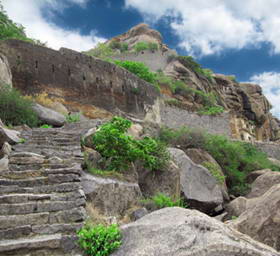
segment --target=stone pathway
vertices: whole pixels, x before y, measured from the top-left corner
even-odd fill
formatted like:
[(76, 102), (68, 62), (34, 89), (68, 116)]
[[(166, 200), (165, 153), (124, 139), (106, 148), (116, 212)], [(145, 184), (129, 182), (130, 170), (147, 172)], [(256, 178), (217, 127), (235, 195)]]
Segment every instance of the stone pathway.
[(80, 142), (80, 135), (76, 130), (56, 129), (53, 128), (49, 129), (35, 129), (21, 133), (26, 142), (14, 146), (13, 152), (10, 156), (9, 170), (0, 172), (0, 256), (14, 255), (13, 256), (75, 255), (75, 246), (76, 232), (82, 225), (86, 217), (85, 207), (85, 196), (81, 186), (81, 168), (82, 156)]

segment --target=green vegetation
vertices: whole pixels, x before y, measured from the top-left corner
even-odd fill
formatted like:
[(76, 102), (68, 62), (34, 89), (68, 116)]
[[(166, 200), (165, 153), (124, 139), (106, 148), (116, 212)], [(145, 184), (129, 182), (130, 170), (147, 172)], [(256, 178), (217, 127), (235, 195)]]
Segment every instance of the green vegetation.
[(13, 125), (11, 126), (21, 125), (25, 124), (31, 127), (36, 127), (39, 122), (37, 115), (32, 108), (32, 101), (21, 96), (20, 92), (15, 89), (8, 86), (0, 86), (0, 119), (8, 126)]
[(147, 42), (141, 41), (143, 42), (137, 42), (134, 46), (134, 51), (138, 53), (145, 50), (149, 50), (154, 51), (158, 50), (159, 47), (157, 43), (153, 42)]
[(146, 137), (140, 140), (136, 140), (127, 134), (128, 129), (132, 123), (128, 120), (118, 117), (114, 117), (110, 122), (103, 124), (97, 132), (93, 136), (93, 143), (95, 148), (102, 156), (105, 162), (105, 169), (111, 171), (120, 171), (128, 169), (132, 162), (138, 160), (142, 162), (144, 167), (150, 170), (160, 170), (165, 168), (169, 160), (169, 155), (164, 144), (156, 140), (149, 137)]
[[(178, 94), (184, 97), (192, 96), (194, 99), (194, 101), (203, 105), (203, 107), (198, 113), (202, 115), (216, 115), (221, 113), (224, 111), (223, 107), (217, 105), (217, 101), (216, 96), (214, 93), (207, 93), (187, 86), (183, 81), (179, 80), (175, 80), (171, 78), (164, 75), (163, 72), (157, 72), (156, 76), (156, 80), (159, 85), (165, 85), (169, 87), (173, 94)], [(168, 103), (166, 104), (173, 105), (178, 107), (182, 107), (182, 104), (178, 104), (181, 102), (176, 100), (171, 100), (166, 102)]]
[(162, 128), (159, 135), (159, 139), (166, 143), (174, 146), (178, 146), (184, 150), (188, 148), (200, 148), (206, 150), (218, 163), (221, 167), (226, 177), (226, 182), (231, 193), (235, 195), (243, 195), (248, 190), (249, 186), (246, 182), (246, 177), (251, 171), (270, 168), (275, 171), (280, 171), (280, 168), (272, 164), (264, 153), (260, 151), (254, 146), (248, 143), (236, 141), (232, 141), (223, 136), (206, 134), (201, 131), (184, 128), (178, 130), (174, 130), (166, 128)]
[(155, 205), (157, 209), (165, 208), (166, 207), (178, 207), (187, 208), (187, 204), (182, 200), (184, 199), (173, 200), (168, 196), (162, 193), (158, 193), (152, 197), (148, 199), (142, 200), (142, 203), (147, 204), (151, 203)]
[(227, 77), (227, 78), (236, 83), (237, 83), (237, 81), (235, 75), (230, 75), (228, 76)]
[(212, 70), (208, 69), (206, 69), (202, 68), (200, 64), (196, 62), (195, 61), (192, 56), (178, 56), (177, 58), (185, 67), (190, 68), (197, 73), (202, 75), (205, 76), (211, 83), (213, 80), (213, 76), (212, 78), (213, 73)]
[(120, 247), (121, 243), (121, 234), (119, 229), (117, 225), (113, 224), (107, 227), (100, 224), (95, 226), (86, 226), (79, 231), (78, 232), (78, 243), (81, 249), (83, 249), (84, 253), (89, 256), (107, 256)]
[(102, 59), (106, 59), (107, 58), (115, 55), (115, 53), (114, 49), (111, 48), (110, 45), (103, 43), (99, 43), (96, 47), (84, 53), (90, 56), (97, 57)]
[(167, 105), (172, 106), (178, 107), (179, 108), (183, 108), (183, 106), (182, 102), (176, 99), (172, 98), (173, 99), (168, 99), (164, 101)]
[(109, 45), (110, 48), (114, 50), (120, 50), (122, 53), (128, 51), (128, 43), (123, 42), (125, 43), (123, 43), (116, 40), (112, 40)]
[(224, 108), (221, 106), (207, 106), (209, 107), (205, 107), (198, 111), (199, 114), (204, 115), (216, 115), (220, 114), (224, 112)]
[(30, 42), (36, 44), (45, 46), (45, 43), (43, 43), (38, 40), (32, 39), (27, 37), (25, 33), (25, 28), (20, 24), (15, 23), (11, 20), (9, 18), (4, 10), (2, 5), (0, 1), (0, 40), (12, 39), (16, 39), (25, 41)]
[(220, 184), (224, 184), (225, 180), (225, 177), (221, 172), (219, 168), (219, 166), (216, 166), (218, 165), (212, 162), (203, 162), (202, 165), (209, 170), (212, 175), (217, 181)]
[(115, 64), (126, 69), (140, 78), (150, 83), (154, 86), (156, 87), (158, 86), (156, 82), (156, 74), (152, 72), (149, 71), (149, 69), (144, 63), (131, 61), (123, 61), (117, 60), (113, 62), (115, 63)]
[(52, 125), (44, 124), (40, 126), (40, 128), (44, 128), (48, 129), (49, 128), (53, 128), (53, 126)]
[(74, 113), (76, 114), (72, 114), (66, 115), (66, 121), (69, 123), (75, 123), (80, 121), (80, 114), (78, 113)]
[(22, 144), (26, 142), (26, 139), (22, 138), (21, 137), (19, 143)]

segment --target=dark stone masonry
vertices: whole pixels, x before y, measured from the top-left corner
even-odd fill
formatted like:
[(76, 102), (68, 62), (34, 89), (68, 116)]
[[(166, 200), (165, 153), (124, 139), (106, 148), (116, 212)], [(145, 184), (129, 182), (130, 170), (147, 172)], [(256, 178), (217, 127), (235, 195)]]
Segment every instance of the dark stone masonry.
[(0, 43), (0, 51), (6, 55), (12, 71), (13, 79), (13, 86), (19, 89), (25, 94), (31, 95), (45, 92), (54, 97), (62, 98), (67, 101), (93, 105), (97, 106), (112, 112), (117, 109), (136, 115), (142, 119), (153, 104), (159, 94), (153, 86), (137, 77), (133, 74), (113, 64), (80, 53), (69, 49), (62, 48), (58, 51), (17, 40), (8, 40)]

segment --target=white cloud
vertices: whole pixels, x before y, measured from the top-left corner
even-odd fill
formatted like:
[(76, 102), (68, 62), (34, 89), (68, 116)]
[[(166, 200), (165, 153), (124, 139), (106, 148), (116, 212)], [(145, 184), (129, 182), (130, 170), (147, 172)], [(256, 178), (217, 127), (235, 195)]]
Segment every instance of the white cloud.
[(280, 53), (280, 31), (279, 29), (280, 23), (279, 0), (206, 0), (159, 0), (155, 1), (145, 0), (125, 0), (127, 8), (135, 8), (142, 13), (147, 22), (155, 22), (159, 19), (168, 16), (172, 16), (176, 18), (171, 22), (170, 26), (179, 37), (181, 41), (180, 46), (184, 48), (192, 54), (198, 54), (205, 55), (218, 53), (225, 49), (240, 49), (245, 47), (257, 45), (261, 42), (269, 42), (272, 46), (272, 53)]
[(80, 31), (76, 30), (67, 30), (47, 21), (42, 13), (43, 8), (48, 8), (49, 12), (55, 11), (62, 11), (70, 5), (74, 4), (84, 7), (88, 0), (64, 0), (63, 2), (60, 0), (2, 0), (2, 3), (9, 17), (14, 21), (21, 24), (26, 28), (26, 32), (29, 37), (37, 39), (43, 42), (47, 42), (48, 46), (55, 49), (62, 47), (70, 48), (78, 51), (87, 50), (94, 47), (97, 43), (106, 40), (95, 35), (94, 29), (89, 35), (81, 35)]
[(252, 76), (249, 82), (258, 84), (262, 87), (264, 95), (266, 96), (273, 106), (272, 112), (275, 116), (280, 117), (280, 73), (272, 72), (265, 72), (260, 74)]

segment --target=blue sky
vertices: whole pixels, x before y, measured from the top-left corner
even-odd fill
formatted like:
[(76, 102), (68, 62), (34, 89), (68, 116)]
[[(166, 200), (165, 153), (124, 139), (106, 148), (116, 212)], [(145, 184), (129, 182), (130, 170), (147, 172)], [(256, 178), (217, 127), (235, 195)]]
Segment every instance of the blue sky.
[(272, 103), (274, 107), (272, 112), (276, 115), (280, 116), (280, 24), (280, 4), (279, 0), (175, 0), (59, 0), (1, 0), (10, 18), (24, 25), (29, 36), (48, 42), (48, 46), (57, 49), (62, 46), (78, 50), (88, 50), (98, 43), (124, 32), (141, 22), (148, 23), (151, 27), (160, 31), (166, 44), (175, 49), (182, 55), (193, 55), (205, 67), (212, 69), (215, 73), (232, 74), (236, 76), (238, 81), (248, 81), (261, 84), (265, 94)]

